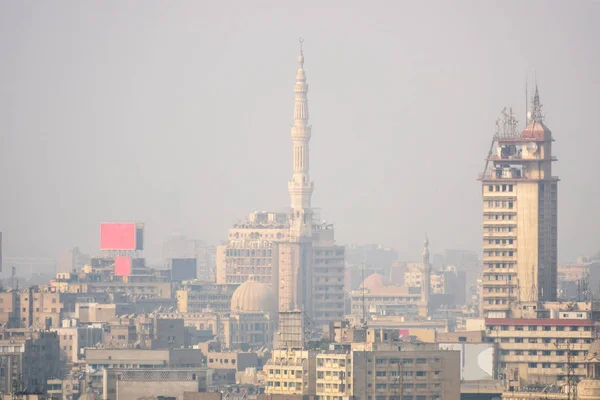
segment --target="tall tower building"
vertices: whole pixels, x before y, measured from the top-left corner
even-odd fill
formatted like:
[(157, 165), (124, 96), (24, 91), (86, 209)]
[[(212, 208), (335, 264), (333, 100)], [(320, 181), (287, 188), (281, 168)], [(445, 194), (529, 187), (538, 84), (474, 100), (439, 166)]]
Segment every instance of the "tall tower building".
[(551, 167), (556, 158), (552, 156), (552, 133), (545, 125), (537, 86), (527, 114), (526, 128), (519, 133), (514, 113), (505, 109), (497, 124), (497, 128), (481, 179), (483, 202), (483, 258), (484, 268), (481, 299), (484, 316), (495, 318), (509, 317), (511, 304), (518, 302), (555, 301), (557, 294), (557, 188), (558, 178), (552, 176)]
[(420, 316), (427, 317), (429, 313), (429, 305), (431, 289), (431, 270), (430, 255), (428, 247), (429, 243), (427, 236), (426, 235), (424, 242), (424, 247), (422, 256), (423, 264), (422, 276), (421, 291), (421, 303), (419, 309)]
[(295, 94), (293, 117), (294, 122), (291, 128), (291, 136), (293, 147), (293, 175), (288, 185), (291, 200), (290, 231), (291, 239), (297, 241), (310, 241), (312, 234), (312, 219), (311, 198), (314, 186), (309, 176), (309, 143), (311, 136), (311, 128), (308, 124), (309, 114), (307, 96), (308, 86), (304, 69), (304, 58), (302, 48), (302, 39), (300, 39), (300, 53), (298, 59), (299, 66), (294, 87), (294, 96)]
[(289, 242), (279, 246), (279, 311), (284, 312), (299, 309), (313, 316), (312, 303), (312, 244), (313, 236), (311, 198), (314, 187), (309, 176), (309, 143), (311, 135), (311, 128), (308, 124), (309, 115), (307, 98), (308, 86), (304, 69), (304, 58), (302, 48), (302, 39), (300, 39), (300, 53), (298, 59), (298, 67), (294, 89), (294, 97), (293, 124), (291, 128), (291, 136), (293, 147), (293, 174), (288, 186), (291, 200)]

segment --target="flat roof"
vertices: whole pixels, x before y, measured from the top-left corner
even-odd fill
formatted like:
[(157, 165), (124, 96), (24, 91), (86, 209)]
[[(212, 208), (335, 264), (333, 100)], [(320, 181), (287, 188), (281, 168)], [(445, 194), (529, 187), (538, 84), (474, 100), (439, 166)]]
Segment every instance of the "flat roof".
[(516, 319), (498, 318), (485, 318), (485, 325), (521, 325), (544, 326), (554, 325), (567, 326), (594, 326), (594, 321), (586, 319), (569, 319), (547, 318), (539, 318), (535, 319), (531, 318), (520, 318)]

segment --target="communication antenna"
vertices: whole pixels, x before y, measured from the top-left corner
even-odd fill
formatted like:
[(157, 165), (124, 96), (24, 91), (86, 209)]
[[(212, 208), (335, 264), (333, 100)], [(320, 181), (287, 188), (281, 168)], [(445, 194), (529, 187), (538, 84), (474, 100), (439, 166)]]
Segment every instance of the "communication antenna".
[(363, 326), (365, 329), (367, 326), (366, 306), (365, 299), (365, 289), (364, 278), (365, 280), (364, 273), (364, 262), (361, 262), (362, 288), (362, 296)]
[(525, 117), (525, 122), (526, 126), (529, 121), (529, 113), (528, 104), (529, 100), (528, 95), (528, 77), (526, 73), (525, 86), (525, 106), (526, 110)]
[(532, 265), (531, 270), (531, 280), (532, 278), (531, 292), (530, 297), (531, 295), (530, 301), (537, 301), (537, 290), (535, 282), (535, 274), (534, 265)]

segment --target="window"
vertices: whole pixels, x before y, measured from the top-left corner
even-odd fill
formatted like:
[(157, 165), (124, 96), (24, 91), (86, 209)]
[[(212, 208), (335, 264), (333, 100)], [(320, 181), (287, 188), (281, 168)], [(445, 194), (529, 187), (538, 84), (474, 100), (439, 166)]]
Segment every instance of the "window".
[(523, 338), (515, 338), (515, 343), (523, 343)]
[(531, 368), (537, 368), (537, 363), (528, 363), (528, 367)]
[(380, 383), (376, 384), (376, 389), (379, 390), (385, 390), (387, 387), (387, 385), (383, 383)]
[(426, 359), (422, 358), (418, 358), (416, 361), (417, 364), (424, 364), (426, 363)]
[(416, 371), (416, 376), (419, 377), (424, 377), (426, 376), (426, 372), (424, 371)]

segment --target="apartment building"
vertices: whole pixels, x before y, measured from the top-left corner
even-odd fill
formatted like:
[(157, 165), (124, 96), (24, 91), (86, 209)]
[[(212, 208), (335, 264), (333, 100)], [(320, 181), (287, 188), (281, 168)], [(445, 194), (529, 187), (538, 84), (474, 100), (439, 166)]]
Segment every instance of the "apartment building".
[(47, 380), (52, 377), (60, 376), (61, 368), (59, 354), (59, 340), (56, 332), (44, 331), (33, 331), (25, 329), (7, 329), (0, 331), (0, 392), (7, 393), (21, 392), (25, 390), (38, 393), (46, 389)]
[(266, 385), (265, 390), (265, 394), (298, 395), (315, 395), (316, 391), (316, 360), (317, 352), (309, 350), (274, 350), (272, 357), (263, 367), (266, 376), (265, 381)]
[(561, 381), (565, 381), (569, 374), (574, 380), (580, 380), (586, 376), (586, 369), (584, 363), (587, 351), (595, 337), (593, 320), (585, 319), (586, 314), (579, 312), (580, 319), (554, 318), (485, 319), (487, 341), (496, 343), (498, 347), (498, 358), (499, 378), (506, 379), (510, 388), (518, 388), (532, 383), (551, 384)]

